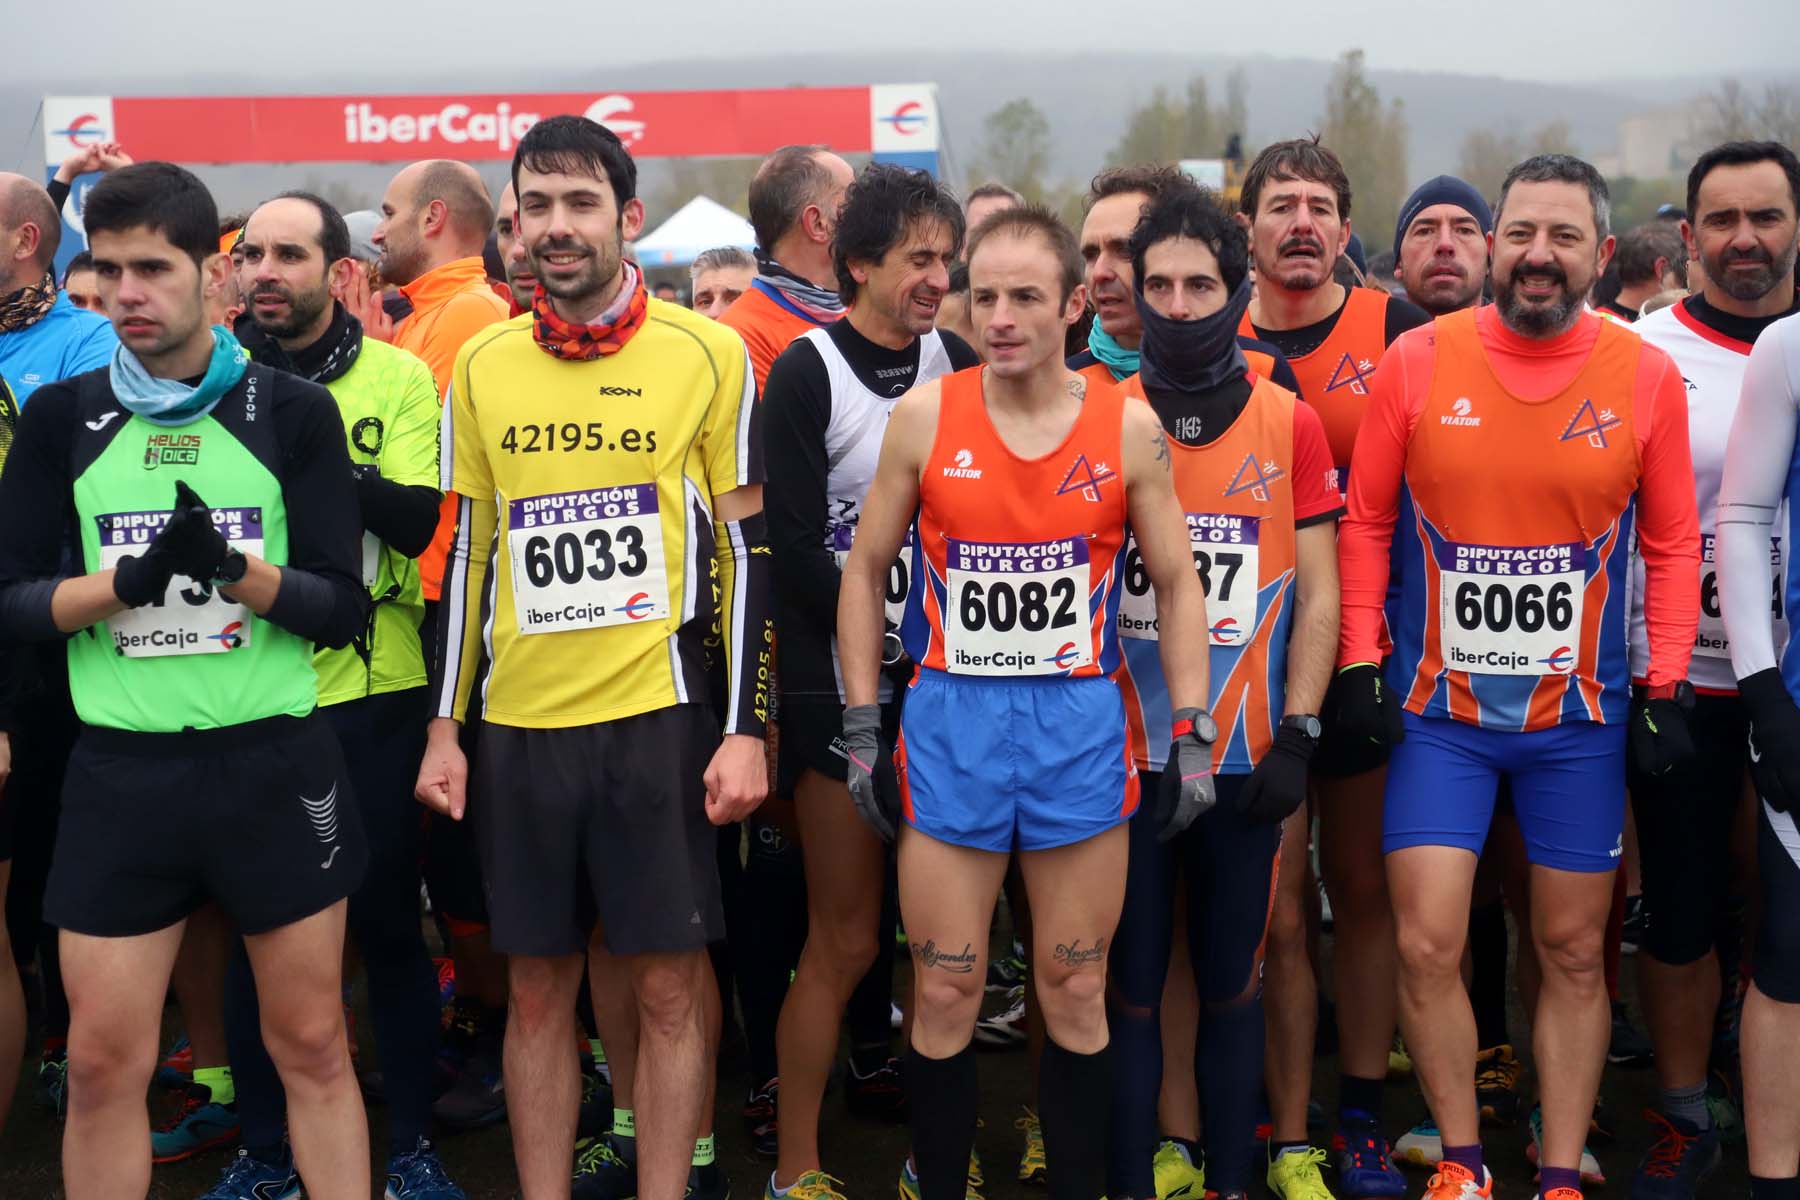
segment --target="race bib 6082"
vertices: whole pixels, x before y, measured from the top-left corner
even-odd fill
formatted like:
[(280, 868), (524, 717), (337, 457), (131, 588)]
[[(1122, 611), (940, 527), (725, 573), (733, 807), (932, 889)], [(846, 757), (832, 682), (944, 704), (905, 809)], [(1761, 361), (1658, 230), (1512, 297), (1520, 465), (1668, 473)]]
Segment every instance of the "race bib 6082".
[(992, 543), (947, 539), (944, 629), (946, 666), (951, 673), (1002, 676), (1058, 675), (1093, 662), (1093, 639), (1088, 614), (1089, 554), (1085, 537), (1040, 542)]
[(533, 496), (509, 501), (507, 527), (513, 598), (520, 633), (532, 634), (584, 629), (664, 618), (669, 615), (667, 575), (656, 485), (640, 484)]

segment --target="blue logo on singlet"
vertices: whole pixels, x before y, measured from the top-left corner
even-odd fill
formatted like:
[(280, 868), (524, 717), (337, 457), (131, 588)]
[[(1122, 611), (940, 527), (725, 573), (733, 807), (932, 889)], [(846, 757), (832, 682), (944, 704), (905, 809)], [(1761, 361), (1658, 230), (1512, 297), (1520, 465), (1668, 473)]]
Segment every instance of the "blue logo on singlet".
[(1624, 424), (1610, 408), (1595, 409), (1592, 399), (1584, 399), (1559, 439), (1566, 442), (1584, 436), (1595, 449), (1605, 449), (1609, 446), (1605, 432)]

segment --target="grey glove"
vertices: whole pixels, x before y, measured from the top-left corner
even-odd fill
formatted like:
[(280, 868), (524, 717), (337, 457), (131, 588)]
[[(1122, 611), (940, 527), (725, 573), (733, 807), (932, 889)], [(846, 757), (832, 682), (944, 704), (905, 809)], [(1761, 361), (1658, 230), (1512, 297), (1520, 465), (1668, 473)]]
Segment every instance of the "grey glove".
[(882, 740), (882, 713), (879, 704), (846, 706), (843, 718), (843, 732), (848, 762), (846, 782), (858, 814), (886, 843), (895, 839), (900, 817), (899, 799), (896, 787), (880, 785), (882, 776), (892, 783), (891, 753)]
[(1217, 735), (1217, 726), (1203, 709), (1189, 707), (1174, 711), (1174, 732), (1168, 758), (1162, 773), (1157, 800), (1156, 820), (1158, 840), (1165, 842), (1178, 835), (1214, 806), (1216, 799), (1212, 767), (1212, 745)]

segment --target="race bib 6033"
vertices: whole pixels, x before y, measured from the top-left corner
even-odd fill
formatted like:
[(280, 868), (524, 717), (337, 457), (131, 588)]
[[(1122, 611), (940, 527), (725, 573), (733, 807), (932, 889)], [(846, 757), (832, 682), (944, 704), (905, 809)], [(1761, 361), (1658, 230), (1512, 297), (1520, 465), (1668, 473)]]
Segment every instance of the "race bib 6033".
[(664, 618), (669, 615), (667, 575), (656, 485), (640, 484), (541, 495), (508, 501), (507, 527), (513, 597), (520, 633), (533, 634), (584, 629)]

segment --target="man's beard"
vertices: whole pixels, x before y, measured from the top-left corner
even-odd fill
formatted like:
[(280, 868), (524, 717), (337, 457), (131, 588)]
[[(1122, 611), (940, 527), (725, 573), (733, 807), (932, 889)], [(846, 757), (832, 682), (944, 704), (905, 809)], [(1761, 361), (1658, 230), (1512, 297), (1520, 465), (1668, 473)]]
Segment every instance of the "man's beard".
[[(308, 330), (331, 304), (330, 290), (324, 289), (310, 293), (291, 293), (286, 288), (261, 288), (250, 293), (245, 303), (252, 320), (263, 332), (278, 340), (292, 338)], [(255, 301), (262, 296), (272, 296), (288, 301), (288, 313), (286, 318), (276, 323), (268, 323), (259, 317)]]
[[(621, 247), (617, 245), (590, 245), (578, 239), (568, 238), (542, 242), (528, 253), (531, 269), (538, 283), (550, 297), (577, 305), (600, 295), (616, 278), (621, 262)], [(545, 259), (549, 255), (559, 253), (585, 253), (584, 269), (573, 275), (553, 276)]]
[[(1779, 260), (1760, 245), (1750, 252), (1739, 252), (1728, 248), (1714, 258), (1703, 258), (1702, 264), (1708, 278), (1735, 301), (1758, 302), (1789, 276), (1795, 266), (1796, 248), (1790, 244)], [(1730, 266), (1740, 262), (1755, 262), (1763, 264), (1763, 269), (1751, 275), (1736, 275), (1729, 270)]]
[[(1507, 280), (1495, 279), (1495, 302), (1504, 321), (1511, 328), (1527, 337), (1547, 337), (1566, 330), (1580, 311), (1591, 279), (1578, 290), (1571, 287), (1566, 273), (1558, 264), (1529, 268), (1517, 267)], [(1549, 278), (1560, 286), (1562, 293), (1559, 299), (1537, 302), (1526, 301), (1517, 293), (1522, 277)]]

